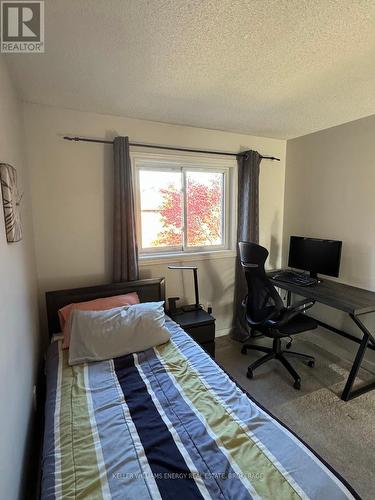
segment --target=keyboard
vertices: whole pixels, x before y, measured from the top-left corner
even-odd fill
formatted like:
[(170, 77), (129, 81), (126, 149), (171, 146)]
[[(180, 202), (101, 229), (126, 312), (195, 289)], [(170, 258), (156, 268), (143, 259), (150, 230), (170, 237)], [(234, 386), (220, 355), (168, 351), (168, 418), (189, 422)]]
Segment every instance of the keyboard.
[(284, 282), (301, 286), (310, 286), (318, 283), (318, 280), (309, 276), (304, 274), (291, 271), (281, 271), (272, 277), (273, 280), (278, 281)]

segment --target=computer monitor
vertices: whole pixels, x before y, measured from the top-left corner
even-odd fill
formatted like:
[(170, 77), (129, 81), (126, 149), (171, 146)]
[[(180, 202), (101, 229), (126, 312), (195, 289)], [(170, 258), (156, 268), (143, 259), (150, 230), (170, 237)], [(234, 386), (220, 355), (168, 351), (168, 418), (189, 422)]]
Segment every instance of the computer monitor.
[(288, 267), (309, 271), (311, 277), (317, 278), (318, 273), (329, 276), (338, 277), (339, 273), (341, 255), (342, 241), (320, 239), (295, 236), (291, 236), (290, 241)]

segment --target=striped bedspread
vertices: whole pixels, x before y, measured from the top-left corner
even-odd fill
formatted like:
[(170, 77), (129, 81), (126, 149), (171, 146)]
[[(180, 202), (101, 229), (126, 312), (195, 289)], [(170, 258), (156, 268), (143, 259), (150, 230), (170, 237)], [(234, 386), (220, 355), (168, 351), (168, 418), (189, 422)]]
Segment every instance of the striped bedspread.
[(172, 333), (172, 341), (154, 349), (105, 361), (69, 367), (66, 352), (61, 349), (61, 341), (52, 342), (47, 357), (47, 389), (46, 418), (43, 459), (42, 498), (138, 499), (170, 499), (179, 500), (205, 498), (222, 499), (313, 499), (330, 500), (359, 497), (347, 485), (295, 436), (248, 397), (190, 337), (175, 323), (168, 321), (167, 325)]

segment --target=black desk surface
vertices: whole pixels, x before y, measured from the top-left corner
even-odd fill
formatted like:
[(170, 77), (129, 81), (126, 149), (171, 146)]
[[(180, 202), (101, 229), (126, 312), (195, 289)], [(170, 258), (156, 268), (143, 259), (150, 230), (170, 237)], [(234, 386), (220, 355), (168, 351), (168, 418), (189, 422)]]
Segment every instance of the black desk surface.
[[(278, 287), (299, 295), (303, 297), (310, 298), (324, 304), (351, 314), (358, 315), (373, 312), (375, 311), (375, 292), (343, 284), (323, 277), (321, 282), (315, 285), (307, 286), (300, 286), (275, 280), (271, 280), (274, 285)], [(281, 270), (276, 270), (266, 273), (271, 278)]]

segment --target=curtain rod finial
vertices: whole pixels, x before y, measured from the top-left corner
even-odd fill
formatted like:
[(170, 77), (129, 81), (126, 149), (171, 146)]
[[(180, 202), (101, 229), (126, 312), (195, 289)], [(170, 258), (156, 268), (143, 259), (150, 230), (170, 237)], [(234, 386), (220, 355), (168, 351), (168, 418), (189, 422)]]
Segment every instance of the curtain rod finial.
[(261, 159), (265, 159), (273, 161), (280, 161), (280, 158), (279, 158), (272, 156), (262, 156), (261, 154)]

